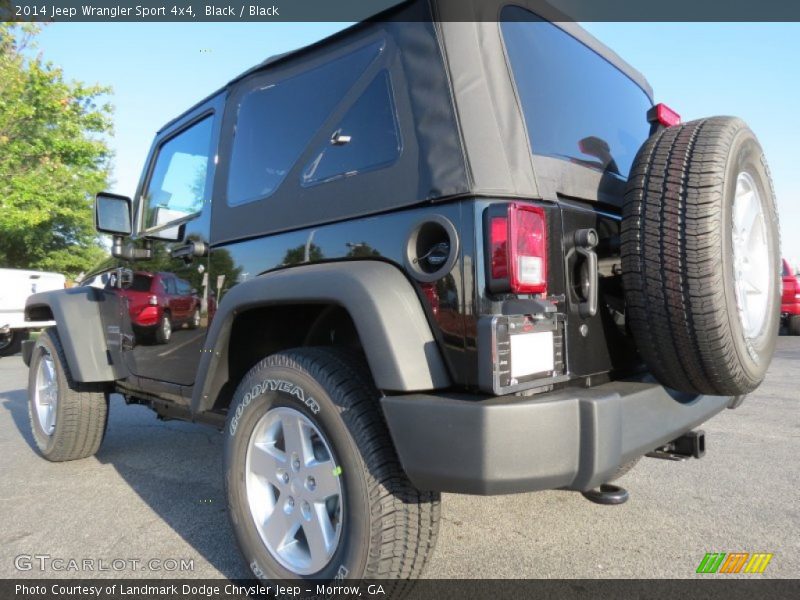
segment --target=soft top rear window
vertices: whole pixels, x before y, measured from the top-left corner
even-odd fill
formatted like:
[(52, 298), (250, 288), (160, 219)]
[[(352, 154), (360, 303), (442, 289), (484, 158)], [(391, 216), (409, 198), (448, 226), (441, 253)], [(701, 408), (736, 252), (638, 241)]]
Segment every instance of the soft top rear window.
[(652, 103), (644, 90), (625, 74), (597, 53), (558, 27), (519, 7), (507, 5), (501, 13), (501, 30), (520, 99), (533, 153), (561, 158), (581, 165), (627, 178), (637, 151), (649, 135), (650, 128), (646, 115)]
[(227, 185), (227, 205), (237, 206), (269, 197), (277, 190), (320, 128), (347, 92), (384, 50), (385, 44), (381, 39), (343, 56), (289, 78), (277, 81), (257, 75), (250, 87), (238, 101), (234, 134)]

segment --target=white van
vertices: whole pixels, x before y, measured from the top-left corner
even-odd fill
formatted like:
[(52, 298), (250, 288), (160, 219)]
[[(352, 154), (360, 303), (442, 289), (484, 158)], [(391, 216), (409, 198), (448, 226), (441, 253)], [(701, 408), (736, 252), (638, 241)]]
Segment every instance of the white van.
[(65, 288), (65, 276), (57, 273), (0, 268), (0, 357), (14, 354), (20, 350), (21, 342), (28, 337), (29, 330), (55, 325), (52, 321), (35, 322), (25, 321), (24, 314), (25, 303), (30, 294)]

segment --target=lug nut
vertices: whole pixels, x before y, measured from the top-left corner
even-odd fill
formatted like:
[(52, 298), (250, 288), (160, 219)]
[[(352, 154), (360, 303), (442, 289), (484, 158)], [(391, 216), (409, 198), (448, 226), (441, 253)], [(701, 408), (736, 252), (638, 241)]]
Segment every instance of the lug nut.
[(281, 476), (281, 479), (285, 484), (289, 482), (289, 477), (288, 473), (284, 472), (283, 472)]
[(309, 491), (314, 491), (316, 487), (316, 483), (314, 478), (312, 477), (308, 477), (307, 479), (306, 486)]

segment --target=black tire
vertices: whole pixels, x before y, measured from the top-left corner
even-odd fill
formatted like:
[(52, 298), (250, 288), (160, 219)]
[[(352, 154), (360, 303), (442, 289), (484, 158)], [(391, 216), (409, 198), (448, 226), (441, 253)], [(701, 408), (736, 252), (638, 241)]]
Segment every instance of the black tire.
[[(102, 385), (78, 383), (72, 379), (57, 332), (53, 329), (47, 329), (41, 334), (33, 349), (29, 373), (28, 394), (29, 419), (36, 444), (45, 459), (55, 462), (75, 460), (94, 455), (100, 447), (106, 431), (108, 411), (108, 401)], [(49, 355), (52, 359), (58, 385), (55, 427), (51, 433), (45, 432), (38, 416), (35, 395), (39, 366), (44, 357)]]
[(27, 340), (29, 336), (29, 332), (26, 330), (11, 330), (8, 334), (0, 335), (0, 357), (11, 356), (20, 352), (22, 341)]
[[(305, 348), (268, 356), (252, 368), (238, 386), (229, 410), (225, 433), (225, 477), (230, 516), (241, 551), (254, 574), (259, 578), (280, 579), (308, 578), (330, 580), (337, 578), (374, 579), (415, 578), (420, 575), (434, 547), (438, 532), (440, 502), (439, 493), (419, 491), (412, 486), (401, 468), (378, 404), (379, 395), (361, 361), (331, 349)], [(306, 416), (326, 437), (341, 468), (344, 507), (339, 542), (328, 563), (316, 573), (300, 575), (284, 567), (269, 551), (258, 533), (247, 501), (245, 477), (246, 454), (251, 435), (262, 416), (275, 407), (291, 407)], [(303, 393), (293, 394), (278, 390), (270, 392), (267, 382), (288, 382), (287, 388), (299, 388)]]
[(172, 335), (172, 324), (170, 318), (170, 314), (166, 311), (164, 311), (160, 320), (153, 334), (155, 342), (158, 344), (164, 344), (168, 343)]
[[(774, 351), (780, 323), (780, 264), (778, 224), (773, 189), (763, 152), (753, 133), (741, 120), (730, 117), (714, 117), (671, 127), (651, 137), (639, 151), (630, 176), (624, 202), (622, 229), (622, 265), (628, 323), (641, 355), (656, 378), (670, 388), (692, 394), (737, 395), (749, 393), (762, 382)], [(737, 303), (733, 262), (733, 204), (738, 174), (747, 173), (758, 191), (768, 252), (767, 312), (759, 332), (747, 337)]]
[(788, 331), (790, 335), (796, 336), (800, 336), (800, 315), (792, 315), (788, 321)]

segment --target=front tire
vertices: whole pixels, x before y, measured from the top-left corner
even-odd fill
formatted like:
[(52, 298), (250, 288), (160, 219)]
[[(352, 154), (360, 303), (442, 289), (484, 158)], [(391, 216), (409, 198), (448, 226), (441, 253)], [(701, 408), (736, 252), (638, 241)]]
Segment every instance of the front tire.
[(29, 373), (28, 394), (29, 419), (36, 444), (45, 459), (55, 462), (74, 460), (94, 455), (99, 448), (105, 435), (108, 411), (108, 400), (101, 386), (76, 382), (71, 377), (59, 337), (55, 329), (48, 329), (41, 334), (33, 349)]
[(796, 336), (800, 336), (800, 315), (791, 315), (788, 321), (788, 331), (790, 335)]
[(168, 343), (172, 335), (172, 325), (169, 312), (164, 311), (154, 334), (155, 340), (157, 344), (164, 344)]
[(192, 316), (187, 325), (189, 330), (194, 330), (200, 327), (201, 321), (201, 312), (199, 307), (197, 307), (192, 314)]
[(29, 338), (28, 330), (11, 330), (9, 333), (0, 335), (0, 357), (11, 356), (19, 352), (21, 348), (21, 342)]
[(437, 538), (440, 507), (439, 494), (415, 490), (401, 468), (378, 405), (378, 393), (361, 362), (327, 348), (306, 348), (274, 354), (254, 366), (237, 388), (227, 417), (225, 448), (225, 470), (229, 512), (240, 548), (253, 573), (262, 579), (411, 578), (420, 576)]

